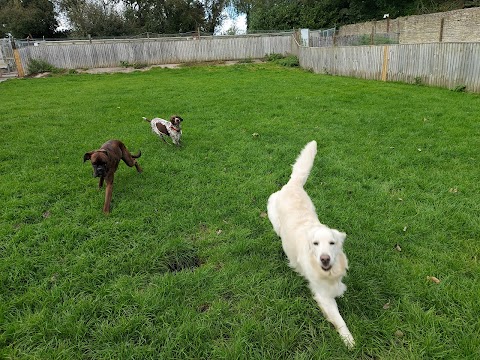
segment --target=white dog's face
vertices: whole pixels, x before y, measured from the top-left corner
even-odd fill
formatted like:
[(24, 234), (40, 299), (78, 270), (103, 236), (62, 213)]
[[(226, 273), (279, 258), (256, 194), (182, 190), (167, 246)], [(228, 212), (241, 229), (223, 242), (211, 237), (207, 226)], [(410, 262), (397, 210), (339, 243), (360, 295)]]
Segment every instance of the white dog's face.
[(314, 257), (319, 263), (324, 271), (329, 271), (334, 267), (343, 251), (343, 243), (346, 237), (346, 234), (337, 230), (326, 227), (313, 229), (310, 239), (309, 247)]

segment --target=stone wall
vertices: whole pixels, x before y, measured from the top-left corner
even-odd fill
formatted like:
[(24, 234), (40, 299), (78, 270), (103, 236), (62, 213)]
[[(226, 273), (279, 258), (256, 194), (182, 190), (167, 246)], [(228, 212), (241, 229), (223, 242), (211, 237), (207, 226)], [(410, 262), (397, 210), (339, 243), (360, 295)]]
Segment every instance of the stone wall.
[(480, 42), (480, 7), (474, 8), (470, 8), (439, 13), (402, 17), (395, 19), (387, 19), (348, 25), (340, 27), (338, 35), (341, 36), (365, 34), (392, 33), (399, 33), (399, 43), (405, 44), (440, 42)]

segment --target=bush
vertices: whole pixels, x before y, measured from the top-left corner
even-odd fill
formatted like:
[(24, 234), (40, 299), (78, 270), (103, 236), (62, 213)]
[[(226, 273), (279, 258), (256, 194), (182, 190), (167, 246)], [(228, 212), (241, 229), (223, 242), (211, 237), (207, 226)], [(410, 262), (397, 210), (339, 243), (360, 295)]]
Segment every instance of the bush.
[(265, 56), (265, 61), (273, 62), (280, 65), (288, 67), (298, 67), (299, 65), (299, 60), (297, 56), (293, 55), (291, 55), (285, 56), (281, 54), (274, 53)]
[(253, 59), (251, 58), (244, 58), (246, 59), (242, 59), (237, 62), (241, 64), (246, 64), (253, 63)]
[(455, 92), (465, 92), (466, 90), (466, 86), (464, 85), (457, 85), (456, 87), (452, 89)]
[(298, 57), (294, 55), (291, 55), (276, 61), (276, 63), (286, 67), (298, 67), (299, 65), (299, 61)]
[(149, 66), (145, 63), (138, 63), (136, 62), (132, 64), (127, 61), (120, 61), (120, 66), (123, 67), (127, 68), (132, 67), (135, 69), (141, 69)]
[(146, 63), (135, 63), (132, 65), (134, 69), (142, 69), (148, 67), (148, 64)]
[(29, 62), (28, 69), (28, 73), (31, 75), (35, 75), (41, 73), (48, 72), (57, 73), (61, 71), (61, 69), (57, 68), (51, 64), (44, 60), (40, 59), (33, 59)]
[(271, 53), (273, 54), (269, 54), (265, 55), (265, 61), (272, 62), (274, 62), (281, 59), (285, 58), (285, 56), (281, 54), (277, 53)]

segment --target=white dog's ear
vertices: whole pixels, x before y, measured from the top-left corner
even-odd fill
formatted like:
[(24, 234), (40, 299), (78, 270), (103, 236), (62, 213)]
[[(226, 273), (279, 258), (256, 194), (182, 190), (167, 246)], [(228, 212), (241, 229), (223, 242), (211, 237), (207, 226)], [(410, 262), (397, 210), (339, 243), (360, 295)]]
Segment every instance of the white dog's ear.
[(342, 246), (346, 238), (346, 233), (342, 232), (339, 231), (335, 229), (331, 229), (333, 235), (335, 239), (335, 240), (339, 241)]

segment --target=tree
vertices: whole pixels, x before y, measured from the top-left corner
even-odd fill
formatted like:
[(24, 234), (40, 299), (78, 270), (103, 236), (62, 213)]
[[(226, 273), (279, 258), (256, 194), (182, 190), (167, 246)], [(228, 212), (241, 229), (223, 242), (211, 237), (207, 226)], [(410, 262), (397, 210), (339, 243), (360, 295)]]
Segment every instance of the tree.
[(119, 36), (129, 34), (132, 30), (125, 21), (123, 14), (117, 7), (118, 3), (106, 0), (59, 0), (58, 4), (60, 8), (67, 17), (72, 28), (71, 33), (76, 36), (86, 37), (87, 35), (98, 36)]
[(44, 37), (48, 38), (56, 36), (55, 32), (58, 26), (54, 9), (54, 4), (48, 0), (0, 0), (0, 35), (3, 37), (9, 33), (18, 38), (25, 38), (29, 36), (35, 38), (39, 38)]
[(137, 33), (143, 33), (147, 32), (172, 34), (182, 32), (196, 31), (199, 27), (203, 29), (205, 21), (203, 5), (199, 1), (177, 0), (125, 0), (125, 10), (124, 15), (127, 22), (135, 29)]
[(246, 23), (248, 29), (250, 26), (249, 22), (251, 18), (250, 14), (255, 0), (230, 0), (227, 5), (229, 9), (233, 12), (232, 17), (233, 17), (237, 16), (240, 12), (246, 15)]
[(226, 6), (227, 0), (202, 0), (201, 2), (203, 6), (205, 13), (205, 21), (203, 27), (204, 31), (211, 33), (215, 32), (214, 31), (216, 26), (220, 24), (223, 19), (222, 17), (222, 13)]
[(220, 24), (227, 0), (57, 0), (60, 8), (66, 15), (73, 28), (73, 33), (78, 36), (85, 36), (89, 34), (95, 36), (104, 36), (129, 35), (147, 33), (160, 33), (169, 34), (191, 32), (199, 30), (213, 32), (216, 26)]
[(315, 29), (333, 27), (341, 25), (378, 19), (382, 19), (384, 14), (388, 13), (391, 17), (395, 17), (450, 10), (471, 6), (480, 5), (480, 0), (399, 0), (395, 1), (381, 0), (230, 0), (230, 4), (236, 8), (238, 12), (244, 12), (247, 16), (247, 30), (282, 30), (303, 27)]

